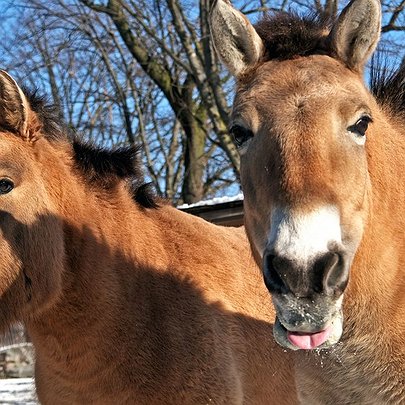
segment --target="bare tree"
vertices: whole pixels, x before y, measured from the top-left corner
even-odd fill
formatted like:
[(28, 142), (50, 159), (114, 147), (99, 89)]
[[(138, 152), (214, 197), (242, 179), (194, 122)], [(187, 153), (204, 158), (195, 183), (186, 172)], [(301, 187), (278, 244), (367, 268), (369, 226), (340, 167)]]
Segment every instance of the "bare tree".
[[(162, 195), (174, 202), (193, 202), (225, 191), (235, 185), (239, 172), (239, 156), (232, 140), (227, 133), (228, 116), (233, 84), (218, 62), (210, 40), (208, 18), (211, 0), (21, 0), (18, 8), (12, 1), (7, 9), (7, 25), (14, 28), (2, 31), (3, 66), (22, 80), (50, 94), (54, 103), (60, 106), (64, 119), (90, 139), (109, 145), (128, 143), (138, 143), (142, 145), (147, 175)], [(291, 9), (302, 12), (315, 10), (332, 18), (344, 4), (333, 0), (234, 0), (235, 4), (254, 21), (262, 12)], [(405, 29), (404, 0), (383, 3), (383, 45), (392, 59), (401, 55)]]
[(110, 0), (104, 5), (87, 0), (80, 1), (90, 8), (109, 17), (130, 53), (163, 93), (181, 125), (185, 135), (183, 198), (185, 202), (193, 202), (201, 199), (204, 194), (204, 169), (207, 164), (207, 139), (210, 132), (215, 134), (215, 142), (224, 151), (237, 174), (239, 170), (239, 158), (235, 147), (227, 133), (228, 108), (225, 95), (220, 84), (217, 64), (209, 41), (208, 13), (209, 7), (208, 0), (200, 0), (198, 14), (180, 5), (177, 0), (157, 1), (132, 1)]

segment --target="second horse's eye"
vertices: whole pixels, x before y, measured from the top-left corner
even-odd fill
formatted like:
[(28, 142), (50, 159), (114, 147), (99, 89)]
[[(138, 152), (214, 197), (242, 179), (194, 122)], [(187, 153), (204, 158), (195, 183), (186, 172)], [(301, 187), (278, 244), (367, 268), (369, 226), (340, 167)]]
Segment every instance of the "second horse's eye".
[(4, 179), (0, 179), (0, 194), (6, 194), (13, 190), (14, 186), (14, 184), (11, 180), (2, 178)]
[(237, 146), (239, 147), (243, 146), (244, 143), (253, 137), (253, 132), (250, 130), (243, 127), (239, 125), (235, 125), (231, 127), (230, 132), (234, 139)]

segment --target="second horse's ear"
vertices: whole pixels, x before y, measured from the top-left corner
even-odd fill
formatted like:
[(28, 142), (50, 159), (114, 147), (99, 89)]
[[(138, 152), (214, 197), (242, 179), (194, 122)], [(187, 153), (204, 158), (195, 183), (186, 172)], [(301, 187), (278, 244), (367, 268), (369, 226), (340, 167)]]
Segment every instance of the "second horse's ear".
[(0, 73), (0, 126), (12, 132), (23, 136), (26, 132), (28, 116), (28, 105), (25, 96), (13, 78), (6, 72), (1, 70)]
[(332, 48), (339, 59), (347, 65), (350, 69), (361, 72), (370, 56), (374, 51), (380, 38), (381, 24), (381, 9), (380, 0), (352, 0), (344, 9), (333, 27), (329, 38)]
[(221, 60), (232, 74), (237, 77), (248, 67), (252, 66), (258, 62), (263, 52), (263, 43), (253, 26), (245, 16), (233, 7), (229, 1), (225, 0), (216, 0), (211, 10), (210, 17), (211, 34), (215, 48)]
[(38, 136), (41, 126), (35, 114), (30, 109), (28, 100), (21, 89), (16, 82), (7, 72), (0, 70), (0, 128), (11, 132), (27, 140), (35, 140)]

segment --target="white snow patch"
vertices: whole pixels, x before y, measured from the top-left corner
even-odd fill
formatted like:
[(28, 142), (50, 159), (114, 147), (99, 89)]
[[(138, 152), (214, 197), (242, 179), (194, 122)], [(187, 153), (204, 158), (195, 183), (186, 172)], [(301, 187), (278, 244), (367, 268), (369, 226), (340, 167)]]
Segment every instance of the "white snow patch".
[(34, 380), (30, 378), (16, 378), (12, 379), (0, 379), (0, 404), (15, 405), (38, 405), (39, 403), (36, 398), (34, 384)]
[(216, 197), (215, 198), (208, 200), (203, 200), (196, 203), (190, 204), (183, 204), (179, 206), (176, 207), (179, 209), (184, 209), (196, 207), (206, 206), (210, 206), (219, 204), (224, 203), (236, 201), (243, 201), (244, 198), (242, 193), (237, 194), (237, 195), (229, 197), (230, 196)]

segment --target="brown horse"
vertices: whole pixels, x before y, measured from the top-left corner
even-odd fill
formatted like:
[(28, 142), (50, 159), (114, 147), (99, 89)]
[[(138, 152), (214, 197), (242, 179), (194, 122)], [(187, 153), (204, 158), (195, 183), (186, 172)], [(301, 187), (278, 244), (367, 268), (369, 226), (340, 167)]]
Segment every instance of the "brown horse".
[(274, 314), (243, 230), (218, 227), (161, 203), (158, 207), (142, 181), (133, 148), (110, 151), (96, 148), (67, 136), (55, 113), (38, 97), (26, 95), (8, 74), (0, 71), (0, 253), (0, 327), (2, 331), (15, 320), (24, 320), (36, 350), (36, 384), (39, 400), (44, 404), (197, 404), (296, 404), (294, 383), (289, 355), (270, 338)]
[(212, 9), (211, 22), (212, 35), (219, 55), (236, 78), (237, 88), (230, 128), (240, 149), (242, 186), (245, 196), (245, 225), (255, 258), (262, 266), (265, 282), (271, 294), (277, 313), (274, 335), (279, 344), (296, 352), (297, 387), (302, 402), (309, 404), (405, 404), (405, 178), (405, 65), (390, 77), (385, 76), (374, 85), (374, 95), (364, 86), (363, 68), (379, 41), (381, 21), (380, 0), (353, 0), (334, 23), (322, 18), (303, 18), (287, 13), (268, 15), (254, 26), (226, 0), (218, 0)]

